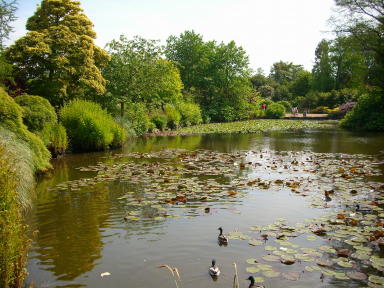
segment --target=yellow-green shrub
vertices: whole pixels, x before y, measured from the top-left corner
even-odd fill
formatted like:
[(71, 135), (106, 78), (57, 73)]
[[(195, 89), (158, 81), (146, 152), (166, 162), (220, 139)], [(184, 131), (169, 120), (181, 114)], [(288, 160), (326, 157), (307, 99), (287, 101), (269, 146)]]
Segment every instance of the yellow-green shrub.
[(202, 123), (202, 115), (201, 110), (199, 105), (194, 103), (192, 103), (182, 102), (178, 104), (178, 109), (181, 115), (180, 125), (185, 126), (196, 125)]
[(114, 121), (111, 115), (107, 111), (102, 109), (98, 104), (89, 101), (81, 100), (73, 100), (63, 107), (60, 112), (62, 123), (66, 129), (70, 140), (70, 145), (74, 151), (93, 151), (104, 150), (113, 147), (117, 147), (122, 145), (126, 136), (122, 127)]
[(277, 103), (273, 103), (268, 106), (267, 105), (266, 113), (266, 117), (268, 118), (272, 118), (276, 119), (284, 117), (285, 113), (285, 107), (282, 105)]
[(169, 104), (168, 103), (165, 107), (165, 114), (167, 118), (167, 126), (172, 129), (176, 129), (179, 125), (181, 119), (181, 115), (173, 105)]

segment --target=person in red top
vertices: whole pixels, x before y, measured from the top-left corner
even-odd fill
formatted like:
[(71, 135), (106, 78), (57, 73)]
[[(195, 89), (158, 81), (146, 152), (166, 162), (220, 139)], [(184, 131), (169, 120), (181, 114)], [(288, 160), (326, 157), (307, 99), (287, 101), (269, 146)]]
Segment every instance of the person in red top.
[(264, 102), (262, 105), (262, 110), (266, 110), (266, 106), (267, 106)]

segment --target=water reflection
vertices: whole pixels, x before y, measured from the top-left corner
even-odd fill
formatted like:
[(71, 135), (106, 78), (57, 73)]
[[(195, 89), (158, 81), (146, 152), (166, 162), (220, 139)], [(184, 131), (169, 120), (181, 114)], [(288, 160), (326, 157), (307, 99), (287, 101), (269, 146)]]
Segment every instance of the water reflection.
[[(306, 131), (302, 132), (275, 132), (267, 134), (251, 134), (161, 137), (130, 139), (122, 149), (103, 153), (69, 155), (54, 162), (55, 171), (39, 180), (38, 191), (31, 227), (40, 232), (34, 240), (31, 254), (29, 279), (33, 280), (45, 278), (35, 284), (52, 283), (46, 287), (125, 287), (128, 272), (133, 287), (148, 287), (160, 282), (162, 287), (173, 285), (163, 273), (155, 269), (165, 259), (174, 266), (179, 266), (190, 273), (185, 281), (185, 287), (192, 287), (193, 283), (203, 283), (197, 287), (218, 287), (231, 282), (232, 273), (229, 268), (217, 282), (207, 284), (202, 282), (203, 276), (196, 266), (198, 262), (209, 263), (212, 254), (218, 254), (219, 262), (229, 264), (241, 254), (250, 253), (240, 246), (216, 247), (216, 231), (219, 226), (224, 225), (230, 229), (245, 229), (250, 225), (262, 223), (266, 224), (278, 217), (290, 217), (294, 220), (317, 213), (303, 207), (306, 201), (293, 198), (287, 194), (267, 194), (260, 192), (253, 192), (249, 194), (258, 200), (253, 202), (245, 196), (237, 201), (224, 200), (208, 202), (198, 201), (172, 208), (172, 215), (185, 215), (185, 218), (165, 218), (161, 220), (154, 220), (150, 206), (140, 208), (146, 217), (137, 221), (129, 221), (123, 220), (130, 208), (120, 198), (129, 192), (133, 192), (135, 196), (145, 198), (143, 187), (133, 185), (123, 181), (114, 181), (89, 187), (79, 187), (79, 190), (50, 190), (57, 184), (78, 179), (94, 177), (97, 173), (92, 171), (84, 172), (75, 168), (82, 166), (95, 165), (99, 162), (113, 164), (112, 156), (132, 152), (152, 152), (172, 148), (191, 150), (204, 149), (222, 152), (229, 152), (254, 150), (301, 151), (306, 150), (317, 152), (377, 154), (383, 149), (384, 134), (358, 134), (342, 131)], [(112, 277), (100, 280), (100, 272), (111, 271)], [(343, 287), (341, 283), (331, 282), (332, 286)], [(210, 207), (210, 213), (206, 213), (202, 207)], [(196, 230), (200, 239), (196, 243)], [(228, 205), (232, 209), (220, 209)], [(299, 209), (303, 215), (297, 215)], [(153, 280), (146, 276), (153, 275)]]

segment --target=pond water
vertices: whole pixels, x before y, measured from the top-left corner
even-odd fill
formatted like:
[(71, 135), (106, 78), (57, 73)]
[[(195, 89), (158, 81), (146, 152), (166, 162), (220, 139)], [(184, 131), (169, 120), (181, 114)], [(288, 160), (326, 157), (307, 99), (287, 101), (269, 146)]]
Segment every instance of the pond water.
[[(264, 237), (260, 227), (274, 223), (278, 228), (292, 226), (334, 212), (338, 207), (336, 200), (326, 203), (323, 199), (324, 190), (344, 189), (335, 187), (338, 180), (327, 174), (325, 161), (342, 161), (350, 155), (365, 164), (373, 176), (368, 180), (358, 179), (359, 183), (382, 182), (382, 177), (383, 165), (374, 162), (383, 161), (384, 134), (357, 134), (337, 130), (309, 131), (279, 133), (161, 137), (130, 139), (122, 149), (109, 152), (67, 155), (53, 162), (54, 170), (39, 180), (35, 204), (28, 221), (34, 236), (29, 256), (27, 284), (32, 282), (38, 287), (176, 287), (169, 270), (158, 267), (166, 264), (179, 269), (183, 287), (232, 287), (234, 272), (233, 262), (237, 264), (240, 287), (248, 287), (246, 267), (253, 266), (245, 261), (252, 257), (263, 263), (273, 266), (273, 270), (288, 276), (266, 277), (261, 272), (252, 275), (263, 278), (265, 287), (363, 287), (367, 282), (324, 276), (321, 271), (308, 272), (304, 266), (317, 264), (298, 260), (292, 265), (264, 261), (262, 257), (273, 252), (265, 247), (272, 246), (280, 250), (318, 247), (323, 244), (338, 246), (327, 237), (315, 237), (303, 232), (288, 238), (290, 244), (275, 242), (278, 233), (274, 226)], [(214, 257), (222, 273), (215, 282), (208, 274), (208, 269)], [(229, 246), (218, 246), (218, 227), (223, 227), (225, 234), (230, 233)], [(356, 185), (353, 178), (343, 184), (349, 192)], [(297, 281), (287, 280), (290, 272), (297, 273)], [(257, 246), (248, 245), (251, 239), (259, 241)], [(375, 245), (375, 254), (380, 256), (382, 251)], [(322, 175), (318, 176), (313, 169), (322, 169)], [(100, 277), (105, 271), (111, 274)], [(286, 184), (280, 186), (279, 180)]]

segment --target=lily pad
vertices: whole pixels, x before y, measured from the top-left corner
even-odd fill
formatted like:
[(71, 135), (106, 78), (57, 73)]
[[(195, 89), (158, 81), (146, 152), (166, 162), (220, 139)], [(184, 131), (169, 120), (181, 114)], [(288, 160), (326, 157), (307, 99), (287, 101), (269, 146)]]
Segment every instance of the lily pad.
[(354, 280), (360, 280), (362, 281), (367, 279), (367, 275), (361, 272), (353, 271), (349, 272), (347, 272), (346, 275), (350, 278)]
[(250, 266), (252, 267), (247, 267), (246, 270), (248, 273), (253, 273), (251, 274), (257, 273), (261, 270), (259, 268), (255, 266)]
[(249, 245), (254, 246), (258, 246), (263, 245), (263, 242), (259, 240), (250, 240), (248, 243)]
[(245, 261), (250, 264), (255, 264), (259, 262), (254, 258), (250, 258)]
[(296, 272), (284, 272), (283, 274), (282, 272), (282, 277), (288, 280), (295, 281), (299, 280), (300, 276), (300, 273)]
[(271, 270), (272, 271), (265, 271), (262, 273), (265, 277), (270, 278), (275, 278), (280, 276), (281, 274), (280, 272)]

